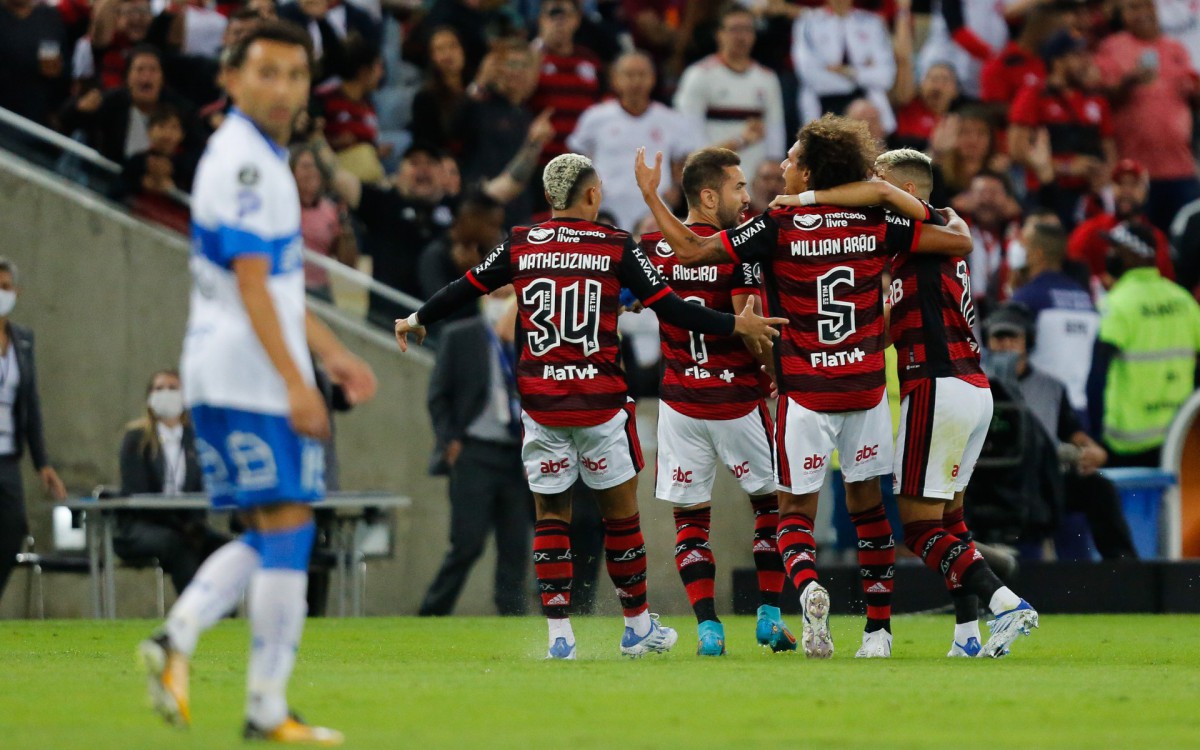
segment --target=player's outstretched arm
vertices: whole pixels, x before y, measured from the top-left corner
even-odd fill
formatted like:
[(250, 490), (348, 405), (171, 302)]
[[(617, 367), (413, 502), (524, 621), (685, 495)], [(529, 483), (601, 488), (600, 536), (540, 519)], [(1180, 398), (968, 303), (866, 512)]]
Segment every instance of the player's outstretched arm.
[(645, 147), (639, 147), (636, 152), (635, 177), (643, 197), (665, 238), (675, 253), (678, 262), (687, 267), (727, 262), (731, 259), (719, 235), (704, 237), (697, 235), (672, 214), (658, 193), (663, 157), (662, 152), (656, 152), (654, 167), (645, 164)]
[(968, 224), (950, 208), (936, 210), (946, 222), (945, 227), (927, 223), (920, 225), (920, 234), (913, 250), (920, 253), (940, 254), (958, 257), (968, 256), (974, 247)]
[(649, 306), (665, 322), (699, 333), (709, 335), (739, 335), (752, 353), (758, 354), (771, 348), (773, 338), (779, 337), (779, 332), (770, 326), (787, 324), (787, 320), (783, 318), (765, 318), (755, 313), (752, 303), (748, 301), (740, 314), (736, 316), (715, 311), (698, 304), (688, 302), (671, 291)]
[(366, 362), (349, 351), (336, 337), (331, 330), (309, 311), (306, 316), (306, 334), (309, 347), (319, 358), (335, 384), (340, 385), (350, 405), (356, 405), (366, 402), (374, 396), (377, 386), (377, 380), (371, 368)]
[(473, 277), (464, 276), (444, 287), (433, 295), (419, 310), (408, 317), (395, 320), (394, 332), (401, 351), (407, 352), (408, 346), (407, 337), (409, 333), (413, 334), (417, 344), (422, 344), (426, 335), (427, 326), (438, 322), (476, 299), (488, 290), (471, 281)]
[(845, 184), (829, 189), (809, 191), (796, 195), (778, 195), (771, 203), (771, 207), (826, 205), (844, 207), (884, 206), (903, 216), (920, 221), (927, 219), (929, 215), (924, 203), (905, 191), (881, 180), (871, 180)]
[(323, 399), (315, 387), (306, 383), (286, 344), (278, 316), (267, 286), (271, 262), (267, 255), (244, 255), (235, 259), (232, 264), (241, 298), (254, 331), (269, 359), (286, 384), (288, 397), (290, 422), (297, 432), (308, 437), (325, 440), (330, 434), (328, 415)]

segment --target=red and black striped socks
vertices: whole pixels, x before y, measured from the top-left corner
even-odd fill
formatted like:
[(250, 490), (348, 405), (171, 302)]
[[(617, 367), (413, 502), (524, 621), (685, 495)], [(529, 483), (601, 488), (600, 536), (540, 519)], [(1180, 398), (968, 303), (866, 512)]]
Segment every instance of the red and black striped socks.
[(802, 594), (807, 585), (818, 580), (815, 564), (816, 548), (813, 532), (813, 520), (809, 516), (799, 513), (791, 513), (780, 516), (777, 537), (778, 548), (787, 574), (798, 592)]
[(624, 615), (627, 619), (638, 618), (649, 610), (646, 601), (646, 549), (640, 525), (640, 514), (635, 514), (627, 518), (614, 520), (604, 519), (606, 567), (620, 600)]
[(775, 495), (751, 497), (754, 514), (753, 556), (757, 574), (757, 580), (760, 593), (760, 604), (769, 606), (778, 607), (785, 576), (785, 572), (780, 550), (777, 544), (778, 514), (778, 502)]
[(570, 527), (567, 522), (557, 519), (542, 519), (535, 522), (533, 548), (535, 572), (538, 583), (543, 613), (550, 620), (566, 619), (569, 615), (573, 574), (573, 566), (570, 542)]
[(698, 622), (710, 621), (719, 622), (715, 609), (715, 558), (710, 547), (711, 509), (707, 507), (699, 508), (685, 508), (677, 507), (674, 511), (676, 530), (675, 562)]
[(869, 633), (882, 629), (890, 631), (891, 600), (893, 591), (895, 568), (895, 544), (891, 526), (882, 504), (867, 511), (850, 515), (857, 534), (857, 552), (861, 582), (867, 609), (865, 632)]
[[(961, 585), (952, 585), (947, 579), (947, 587), (951, 595), (955, 610), (956, 624), (961, 625), (977, 622), (979, 614), (979, 599), (974, 592), (968, 590)], [(973, 536), (966, 525), (963, 507), (952, 510), (947, 510), (943, 516), (943, 525), (947, 532), (961, 541), (973, 543)]]

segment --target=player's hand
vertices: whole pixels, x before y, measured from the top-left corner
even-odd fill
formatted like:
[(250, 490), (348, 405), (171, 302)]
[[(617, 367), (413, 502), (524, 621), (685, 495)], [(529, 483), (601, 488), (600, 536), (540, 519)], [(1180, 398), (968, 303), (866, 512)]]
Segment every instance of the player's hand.
[(394, 331), (397, 342), (402, 352), (408, 352), (408, 344), (407, 337), (409, 333), (413, 334), (415, 338), (416, 344), (420, 345), (424, 341), (426, 334), (426, 330), (425, 326), (421, 326), (413, 327), (409, 325), (407, 318), (395, 319), (395, 324)]
[(760, 371), (765, 375), (769, 382), (769, 397), (773, 399), (779, 398), (778, 383), (773, 370), (766, 365), (760, 366)]
[(942, 208), (937, 208), (933, 210), (948, 224), (960, 218), (959, 214), (951, 207), (946, 207)]
[(67, 499), (67, 492), (64, 484), (57, 474), (54, 468), (50, 466), (45, 466), (39, 472), (40, 477), (46, 490), (54, 500), (62, 501)]
[(354, 406), (368, 401), (376, 394), (377, 380), (370, 366), (363, 360), (345, 349), (332, 356), (324, 359), (323, 363), (333, 382), (341, 387), (348, 402)]
[(769, 203), (769, 208), (788, 207), (803, 207), (801, 200), (799, 195), (778, 195)]
[(646, 147), (639, 147), (636, 152), (635, 167), (635, 178), (643, 196), (651, 196), (657, 192), (661, 179), (663, 156), (662, 151), (656, 152), (653, 167), (647, 165), (645, 161)]
[(320, 393), (315, 387), (304, 384), (288, 388), (289, 420), (292, 428), (301, 435), (320, 440), (327, 440), (330, 436), (329, 418), (325, 403)]
[(772, 339), (780, 335), (778, 331), (770, 326), (777, 325), (785, 325), (788, 319), (772, 317), (766, 318), (756, 314), (753, 296), (747, 299), (745, 306), (736, 319), (734, 332), (742, 337), (748, 349), (755, 354), (760, 354), (772, 348)]

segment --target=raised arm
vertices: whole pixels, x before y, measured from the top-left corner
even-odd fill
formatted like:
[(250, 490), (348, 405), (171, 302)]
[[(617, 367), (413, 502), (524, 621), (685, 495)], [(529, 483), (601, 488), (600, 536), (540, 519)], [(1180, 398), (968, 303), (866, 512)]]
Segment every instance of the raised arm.
[(662, 152), (656, 152), (654, 167), (647, 166), (645, 162), (645, 147), (640, 147), (636, 151), (635, 176), (643, 197), (665, 238), (674, 251), (679, 262), (686, 267), (727, 262), (732, 259), (719, 235), (702, 237), (694, 233), (673, 214), (658, 194), (663, 158)]
[(313, 151), (318, 166), (326, 180), (333, 190), (350, 209), (354, 210), (358, 208), (362, 198), (362, 182), (358, 177), (339, 166), (336, 156), (326, 140), (322, 137), (314, 141), (314, 147)]

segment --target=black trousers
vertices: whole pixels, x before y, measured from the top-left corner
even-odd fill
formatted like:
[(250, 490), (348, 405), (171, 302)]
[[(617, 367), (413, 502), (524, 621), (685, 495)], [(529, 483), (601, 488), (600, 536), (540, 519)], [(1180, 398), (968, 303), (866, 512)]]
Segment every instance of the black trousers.
[(1066, 510), (1081, 511), (1086, 515), (1096, 549), (1105, 560), (1121, 558), (1134, 559), (1138, 557), (1116, 487), (1110, 480), (1097, 473), (1087, 476), (1071, 471), (1065, 475)]
[(23, 487), (18, 459), (11, 457), (0, 457), (0, 597), (1, 599), (24, 540), (28, 533), (28, 528), (24, 502)]
[(192, 523), (183, 528), (156, 522), (148, 518), (139, 517), (131, 519), (120, 519), (114, 539), (114, 550), (119, 557), (125, 560), (156, 558), (163, 569), (170, 577), (177, 594), (181, 593), (194, 576), (202, 562), (215, 550), (229, 541), (228, 537), (200, 523)]
[(442, 616), (452, 612), (471, 568), (483, 552), (488, 534), (494, 530), (497, 547), (494, 600), (500, 615), (522, 615), (527, 609), (526, 577), (531, 558), (533, 501), (524, 472), (519, 445), (506, 445), (468, 439), (450, 473), (449, 495), (451, 509), (450, 548), (420, 607), (419, 614), (423, 616)]

